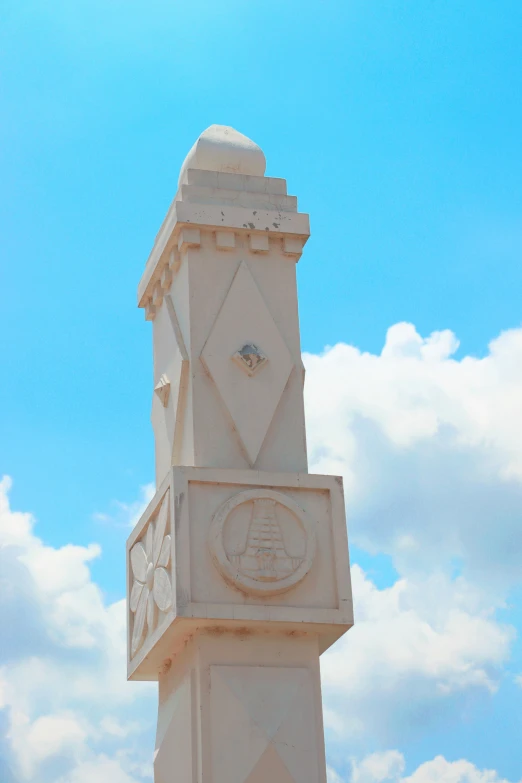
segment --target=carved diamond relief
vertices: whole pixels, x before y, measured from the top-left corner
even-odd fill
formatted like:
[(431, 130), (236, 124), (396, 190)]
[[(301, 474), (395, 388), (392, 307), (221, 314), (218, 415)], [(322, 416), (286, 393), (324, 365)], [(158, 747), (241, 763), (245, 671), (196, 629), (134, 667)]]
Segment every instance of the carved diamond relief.
[(308, 515), (289, 496), (270, 490), (256, 489), (238, 493), (220, 507), (212, 520), (209, 537), (209, 546), (214, 562), (224, 578), (243, 592), (255, 595), (272, 595), (286, 591), (302, 580), (311, 568), (315, 551), (315, 533)]
[(168, 378), (165, 374), (162, 374), (158, 382), (154, 388), (155, 392), (161, 401), (164, 407), (167, 407), (170, 391), (170, 382)]
[(129, 603), (130, 609), (133, 615), (131, 645), (131, 657), (135, 654), (143, 644), (145, 638), (155, 630), (158, 620), (158, 610), (165, 613), (172, 607), (172, 587), (167, 569), (171, 556), (171, 535), (167, 532), (169, 513), (169, 491), (167, 490), (155, 519), (150, 521), (141, 540), (134, 544), (130, 552), (130, 558), (133, 580)]
[(268, 309), (247, 265), (243, 261), (238, 269), (201, 354), (201, 359), (216, 386), (223, 403), (231, 418), (249, 463), (254, 465), (293, 367), (292, 358), (283, 338)]
[(172, 783), (174, 769), (176, 783), (193, 783), (193, 736), (192, 713), (192, 685), (190, 676), (179, 685), (170, 701), (169, 722), (158, 727), (156, 738), (156, 749), (154, 759), (154, 783)]
[(252, 344), (245, 344), (242, 348), (233, 355), (233, 359), (242, 369), (246, 371), (248, 375), (252, 376), (266, 363), (267, 358), (259, 348)]
[[(211, 670), (211, 746), (213, 779), (215, 783), (261, 783), (272, 780), (282, 783), (318, 783), (317, 758), (317, 732), (313, 689), (310, 672), (303, 668), (259, 666), (212, 665)], [(228, 719), (221, 719), (225, 713)]]
[(181, 444), (185, 403), (189, 374), (189, 359), (171, 297), (168, 293), (165, 297), (165, 305), (157, 315), (154, 328), (162, 334), (155, 339), (154, 371), (155, 381), (151, 418), (155, 437), (157, 484), (161, 482), (169, 467), (178, 460)]

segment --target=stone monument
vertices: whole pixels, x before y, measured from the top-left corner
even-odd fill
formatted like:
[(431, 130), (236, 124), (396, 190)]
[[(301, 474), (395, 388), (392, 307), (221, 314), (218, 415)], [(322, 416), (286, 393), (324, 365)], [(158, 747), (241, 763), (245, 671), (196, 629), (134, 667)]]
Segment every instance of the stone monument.
[(340, 477), (308, 474), (303, 396), (304, 372), (300, 351), (296, 279), (296, 265), (310, 232), (308, 216), (297, 211), (297, 198), (287, 195), (285, 180), (265, 177), (265, 157), (259, 146), (230, 127), (212, 126), (197, 139), (181, 169), (178, 190), (159, 231), (139, 285), (138, 303), (153, 326), (152, 422), (155, 438), (157, 492), (128, 539), (128, 678), (159, 681), (159, 707), (154, 770), (155, 783), (326, 783), (319, 655), (352, 626), (353, 617), (343, 491)]

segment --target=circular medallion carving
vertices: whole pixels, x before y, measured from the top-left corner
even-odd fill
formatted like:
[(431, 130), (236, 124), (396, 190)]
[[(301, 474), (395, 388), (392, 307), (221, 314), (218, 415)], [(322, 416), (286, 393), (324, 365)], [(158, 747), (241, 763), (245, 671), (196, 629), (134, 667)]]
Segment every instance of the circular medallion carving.
[(266, 489), (255, 489), (238, 493), (220, 507), (212, 520), (209, 537), (209, 546), (214, 561), (222, 576), (231, 584), (246, 593), (260, 596), (277, 594), (288, 590), (304, 578), (312, 565), (315, 549), (315, 533), (312, 522), (304, 510), (290, 498), (282, 493)]

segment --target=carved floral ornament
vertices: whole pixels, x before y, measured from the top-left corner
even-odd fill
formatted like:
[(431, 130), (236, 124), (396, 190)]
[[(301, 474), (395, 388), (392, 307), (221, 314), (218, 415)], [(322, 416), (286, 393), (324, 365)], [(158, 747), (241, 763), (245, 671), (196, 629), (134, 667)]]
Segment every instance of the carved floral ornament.
[(166, 531), (169, 513), (169, 491), (167, 491), (163, 499), (155, 520), (150, 520), (144, 537), (134, 545), (130, 551), (130, 561), (132, 573), (134, 579), (129, 602), (131, 612), (135, 615), (132, 629), (131, 652), (132, 656), (138, 651), (147, 635), (151, 634), (156, 628), (158, 620), (158, 610), (165, 613), (172, 607), (172, 589), (171, 582), (167, 569), (171, 556), (171, 536)]
[(273, 595), (284, 592), (296, 585), (308, 574), (313, 562), (316, 546), (313, 522), (307, 513), (286, 494), (267, 489), (255, 489), (238, 493), (223, 504), (214, 515), (209, 533), (209, 546), (214, 563), (224, 578), (235, 587), (245, 593), (260, 596)]

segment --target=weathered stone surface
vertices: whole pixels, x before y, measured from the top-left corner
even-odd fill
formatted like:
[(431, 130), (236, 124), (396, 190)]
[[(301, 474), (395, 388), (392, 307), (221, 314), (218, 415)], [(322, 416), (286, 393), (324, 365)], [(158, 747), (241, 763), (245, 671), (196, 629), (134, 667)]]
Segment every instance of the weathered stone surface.
[(353, 616), (342, 479), (308, 474), (295, 267), (309, 233), (307, 215), (298, 214), (296, 200), (287, 195), (284, 180), (263, 177), (266, 159), (258, 146), (232, 129), (214, 125), (199, 137), (182, 167), (178, 193), (159, 232), (139, 287), (138, 302), (153, 323), (154, 359), (152, 417), (156, 449), (156, 494), (129, 537), (127, 548), (128, 598), (128, 678), (159, 681), (159, 708), (154, 773), (156, 783), (266, 783), (326, 783), (319, 668), (319, 655), (353, 624)]

